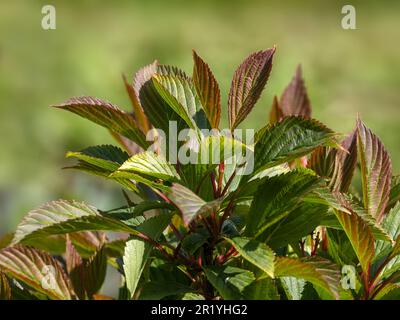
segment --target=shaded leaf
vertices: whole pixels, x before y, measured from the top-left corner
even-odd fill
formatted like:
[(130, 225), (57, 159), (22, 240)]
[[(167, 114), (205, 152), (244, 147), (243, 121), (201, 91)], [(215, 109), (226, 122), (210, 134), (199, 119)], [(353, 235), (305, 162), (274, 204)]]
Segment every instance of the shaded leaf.
[(0, 271), (0, 300), (10, 300), (12, 292), (11, 291), (11, 287), (9, 282), (5, 274)]
[(187, 225), (196, 217), (200, 215), (206, 216), (213, 212), (216, 212), (219, 208), (221, 204), (221, 199), (217, 199), (210, 202), (205, 201), (199, 197), (193, 192), (185, 187), (179, 184), (174, 183), (171, 188), (171, 193), (168, 194), (168, 196), (174, 204), (178, 207), (182, 214), (183, 221)]
[(298, 65), (295, 75), (290, 83), (286, 88), (283, 93), (280, 100), (280, 107), (284, 116), (292, 116), (290, 115), (302, 116), (306, 118), (311, 118), (311, 107), (309, 99), (304, 83), (302, 76), (302, 72), (300, 64)]
[(274, 277), (274, 261), (275, 255), (273, 251), (265, 244), (248, 238), (242, 237), (236, 237), (231, 239), (227, 238), (225, 239), (231, 243), (242, 257), (265, 272), (269, 276), (272, 278)]

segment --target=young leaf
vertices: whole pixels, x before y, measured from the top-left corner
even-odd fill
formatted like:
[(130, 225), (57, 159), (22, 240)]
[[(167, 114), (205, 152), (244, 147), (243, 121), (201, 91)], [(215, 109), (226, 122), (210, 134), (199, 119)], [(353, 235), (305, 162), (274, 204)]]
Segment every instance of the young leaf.
[(277, 257), (275, 263), (275, 275), (278, 277), (293, 277), (306, 280), (319, 287), (337, 299), (339, 298), (339, 289), (340, 273), (339, 268), (328, 260), (316, 257), (296, 259), (285, 257)]
[(66, 275), (59, 262), (46, 253), (42, 251), (29, 247), (18, 245), (0, 250), (0, 269), (11, 276), (25, 283), (39, 292), (47, 295), (50, 299), (61, 300), (69, 300), (74, 297), (74, 293), (71, 287), (69, 280)]
[(100, 100), (101, 99), (90, 97), (74, 97), (64, 103), (59, 105), (55, 105), (55, 107), (73, 112), (85, 118), (122, 135), (132, 140), (143, 148), (147, 148), (149, 144), (146, 141), (145, 136), (137, 126), (135, 119), (132, 115), (120, 109), (116, 106), (108, 102)]
[(136, 233), (135, 230), (122, 222), (108, 217), (102, 216), (94, 207), (74, 201), (62, 200), (49, 202), (36, 209), (29, 212), (18, 226), (14, 236), (13, 243), (25, 242), (30, 240), (39, 238), (50, 235), (65, 234), (70, 232), (102, 230), (118, 231), (123, 232)]
[(179, 184), (174, 183), (171, 188), (171, 193), (168, 195), (172, 202), (178, 207), (182, 214), (184, 223), (187, 225), (198, 215), (207, 216), (212, 212), (216, 212), (219, 208), (221, 204), (221, 199), (217, 199), (208, 203), (199, 197), (193, 192), (185, 187)]
[(254, 161), (254, 174), (264, 169), (272, 167), (282, 163), (290, 161), (307, 154), (316, 148), (322, 146), (336, 146), (334, 138), (336, 135), (333, 131), (317, 121), (312, 119), (310, 120), (299, 117), (287, 117), (280, 122), (266, 128), (261, 135), (255, 146)]
[(274, 261), (275, 255), (273, 251), (269, 247), (263, 243), (248, 238), (242, 237), (236, 237), (231, 239), (227, 238), (226, 240), (231, 243), (242, 257), (265, 272), (269, 276), (272, 278), (274, 277)]
[(342, 149), (337, 150), (335, 160), (335, 165), (333, 175), (331, 180), (330, 185), (333, 191), (343, 192), (347, 192), (350, 186), (354, 172), (357, 162), (357, 132), (353, 131), (341, 144)]
[(267, 49), (267, 50), (254, 53), (247, 57), (237, 69), (234, 74), (229, 94), (228, 103), (228, 108), (229, 124), (232, 131), (245, 119), (252, 109), (259, 98), (267, 82), (272, 66), (272, 59), (275, 52), (275, 48)]
[(361, 122), (361, 120), (357, 121), (358, 152), (361, 166), (361, 170), (363, 197), (364, 206), (369, 214), (375, 217), (378, 222), (382, 220), (389, 198), (392, 169), (390, 158), (383, 144), (376, 135)]
[(280, 121), (283, 117), (283, 113), (279, 105), (279, 102), (277, 96), (274, 96), (272, 105), (269, 118), (269, 124), (272, 125)]
[(296, 70), (296, 73), (289, 85), (285, 89), (281, 97), (279, 105), (281, 109), (284, 116), (289, 116), (293, 115), (298, 116), (302, 116), (306, 118), (311, 118), (311, 107), (310, 103), (304, 83), (302, 76), (301, 66), (299, 65)]
[(218, 84), (207, 63), (206, 63), (199, 57), (197, 53), (193, 50), (194, 67), (193, 72), (193, 79), (194, 85), (207, 117), (212, 129), (213, 128), (218, 128), (220, 120), (221, 111), (220, 92)]
[(320, 176), (326, 178), (331, 178), (334, 170), (335, 161), (335, 157), (338, 149), (334, 149), (327, 147), (318, 147), (311, 153), (310, 158), (307, 163), (307, 168), (309, 168), (316, 172)]

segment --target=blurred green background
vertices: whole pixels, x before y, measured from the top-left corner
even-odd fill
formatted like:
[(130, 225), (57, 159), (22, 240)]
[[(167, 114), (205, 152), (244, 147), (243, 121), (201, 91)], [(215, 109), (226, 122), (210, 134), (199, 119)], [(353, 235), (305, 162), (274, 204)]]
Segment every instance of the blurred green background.
[[(59, 103), (74, 95), (90, 95), (107, 99), (122, 107), (130, 107), (121, 78), (121, 72), (132, 77), (136, 69), (157, 59), (162, 63), (178, 65), (188, 72), (192, 70), (191, 48), (195, 48), (209, 64), (220, 83), (224, 106), (234, 68), (251, 52), (276, 45), (277, 51), (270, 80), (261, 99), (244, 126), (258, 128), (266, 123), (273, 94), (280, 94), (291, 78), (298, 63), (302, 63), (305, 77), (314, 112), (314, 116), (339, 132), (348, 132), (353, 128), (357, 113), (381, 137), (392, 156), (395, 172), (400, 170), (399, 130), (400, 86), (400, 1), (351, 1), (357, 11), (357, 30), (342, 30), (341, 25), (341, 7), (348, 2), (334, 1), (173, 1), (53, 1), (15, 0), (0, 2), (0, 235), (13, 229), (27, 211), (49, 200), (60, 198), (74, 198), (92, 203), (103, 209), (110, 208), (123, 202), (119, 187), (82, 173), (60, 169), (70, 163), (64, 156), (67, 150), (79, 150), (90, 145), (113, 143), (106, 130), (67, 112), (50, 108), (51, 104)], [(46, 4), (55, 4), (57, 15), (57, 29), (45, 31), (41, 27), (41, 7)]]

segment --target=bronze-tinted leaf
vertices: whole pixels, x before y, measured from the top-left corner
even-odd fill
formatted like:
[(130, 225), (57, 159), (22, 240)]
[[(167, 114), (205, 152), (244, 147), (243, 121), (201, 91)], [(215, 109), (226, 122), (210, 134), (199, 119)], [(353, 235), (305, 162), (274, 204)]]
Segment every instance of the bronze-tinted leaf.
[(234, 74), (228, 99), (228, 108), (229, 122), (231, 130), (237, 127), (246, 117), (250, 112), (259, 98), (271, 72), (273, 56), (275, 52), (275, 48), (274, 48), (254, 53), (247, 57), (237, 69)]
[(277, 96), (274, 96), (274, 97), (270, 113), (269, 122), (271, 125), (281, 120), (283, 116), (283, 113), (279, 105), (279, 102)]
[(307, 118), (311, 118), (311, 107), (310, 103), (304, 83), (300, 64), (297, 68), (296, 73), (289, 85), (287, 86), (282, 95), (280, 101), (280, 107), (282, 111), (284, 116), (288, 116), (293, 115), (302, 116)]
[(382, 219), (389, 199), (392, 171), (392, 167), (390, 157), (379, 138), (359, 120), (357, 122), (358, 152), (361, 166), (361, 170), (363, 197), (364, 206), (368, 213), (375, 217), (379, 223)]
[(135, 119), (133, 115), (122, 110), (116, 106), (108, 102), (92, 97), (73, 97), (64, 103), (59, 105), (55, 105), (54, 107), (67, 110), (79, 115), (91, 121), (129, 138), (142, 147), (145, 148), (149, 145), (146, 141), (145, 136), (141, 130), (137, 126)]
[(1, 272), (0, 273), (0, 300), (10, 300), (11, 298), (11, 289), (10, 284), (5, 274)]
[(337, 149), (332, 148), (323, 146), (317, 148), (311, 153), (310, 158), (306, 166), (316, 172), (320, 176), (326, 178), (330, 178), (334, 171), (334, 165)]
[(347, 192), (350, 186), (354, 172), (357, 162), (357, 133), (355, 129), (341, 144), (342, 149), (338, 149), (336, 152), (334, 172), (330, 183), (330, 187), (335, 191), (343, 192)]
[(59, 300), (70, 300), (74, 295), (69, 280), (58, 261), (45, 252), (34, 248), (18, 245), (0, 250), (0, 268), (12, 277), (25, 283), (36, 290), (48, 296), (49, 298)]
[(221, 112), (220, 91), (218, 84), (214, 76), (207, 63), (206, 63), (200, 58), (194, 50), (193, 53), (194, 64), (193, 75), (193, 80), (196, 90), (208, 119), (212, 128), (218, 128), (220, 119)]

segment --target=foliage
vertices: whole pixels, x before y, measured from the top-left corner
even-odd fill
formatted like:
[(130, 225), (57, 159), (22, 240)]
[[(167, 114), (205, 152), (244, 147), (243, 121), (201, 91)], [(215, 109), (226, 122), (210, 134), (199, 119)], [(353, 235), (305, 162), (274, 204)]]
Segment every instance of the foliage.
[[(400, 226), (399, 181), (392, 174), (390, 157), (379, 138), (358, 119), (354, 131), (345, 139), (310, 116), (312, 111), (300, 67), (280, 98), (275, 97), (272, 104), (269, 123), (258, 131), (252, 143), (242, 142), (236, 135), (224, 136), (218, 132), (221, 114), (221, 95), (218, 84), (210, 68), (197, 53), (193, 51), (194, 65), (192, 78), (176, 67), (161, 65), (156, 61), (138, 71), (131, 82), (124, 80), (133, 108), (130, 113), (108, 102), (92, 97), (75, 97), (55, 107), (73, 112), (108, 129), (125, 150), (109, 145), (94, 146), (78, 152), (68, 152), (66, 157), (77, 158), (77, 163), (70, 167), (114, 181), (123, 186), (126, 205), (110, 210), (102, 210), (82, 202), (67, 200), (52, 201), (28, 213), (12, 236), (0, 241), (0, 299), (108, 299), (99, 294), (106, 275), (107, 265), (117, 269), (123, 279), (118, 299), (380, 299), (400, 297)], [(267, 83), (276, 49), (272, 48), (252, 54), (235, 70), (228, 99), (229, 130), (232, 134), (252, 110)], [(169, 150), (173, 141), (193, 153), (196, 159), (220, 157), (218, 162), (180, 163), (161, 151), (164, 138)], [(181, 142), (169, 132), (165, 137), (159, 135), (152, 146), (146, 137), (155, 128), (168, 129), (169, 121), (176, 121), (178, 129), (193, 129), (194, 135)], [(253, 169), (247, 176), (238, 173), (250, 163), (232, 162), (225, 152), (233, 147), (253, 153)], [(349, 291), (341, 279), (341, 268), (346, 265), (355, 266), (354, 287)], [(361, 183), (359, 189), (353, 176), (360, 167)], [(213, 136), (205, 136), (201, 129), (215, 129)]]

